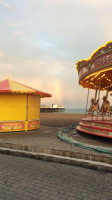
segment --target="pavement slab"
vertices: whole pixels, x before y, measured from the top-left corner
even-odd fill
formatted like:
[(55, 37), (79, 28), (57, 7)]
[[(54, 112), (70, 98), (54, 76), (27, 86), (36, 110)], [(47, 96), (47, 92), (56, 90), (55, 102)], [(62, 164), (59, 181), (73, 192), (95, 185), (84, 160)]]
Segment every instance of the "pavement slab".
[(28, 200), (61, 200), (59, 199), (66, 200), (106, 200), (111, 200), (112, 194), (112, 173), (99, 172), (95, 170), (85, 169), (80, 167), (63, 164), (30, 159), (28, 158), (17, 157), (9, 155), (0, 154), (0, 200), (11, 200), (15, 199)]

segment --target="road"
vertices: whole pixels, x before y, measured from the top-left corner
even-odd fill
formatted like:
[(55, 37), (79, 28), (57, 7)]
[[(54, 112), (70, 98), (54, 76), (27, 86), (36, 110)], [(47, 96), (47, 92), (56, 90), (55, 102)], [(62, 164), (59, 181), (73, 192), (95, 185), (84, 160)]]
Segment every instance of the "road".
[(0, 200), (112, 200), (112, 173), (108, 173), (82, 168), (76, 166), (72, 166), (63, 164), (47, 162), (44, 161), (25, 158), (12, 156), (8, 155), (0, 154)]

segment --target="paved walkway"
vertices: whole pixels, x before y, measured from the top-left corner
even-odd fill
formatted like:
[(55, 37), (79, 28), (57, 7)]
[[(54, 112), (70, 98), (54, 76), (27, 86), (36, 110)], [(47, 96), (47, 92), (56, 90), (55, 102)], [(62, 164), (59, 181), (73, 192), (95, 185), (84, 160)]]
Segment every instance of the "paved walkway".
[(106, 173), (82, 168), (63, 164), (47, 162), (25, 158), (18, 157), (0, 154), (0, 200), (112, 200), (112, 173)]
[[(53, 127), (45, 126), (41, 126), (40, 129), (32, 131), (24, 132), (20, 132), (4, 133), (0, 133), (0, 147), (2, 147), (2, 146), (10, 148), (10, 144), (14, 144), (14, 148), (18, 149), (19, 147), (19, 145), (25, 145), (29, 147), (34, 147), (33, 150), (30, 149), (30, 151), (35, 151), (39, 149), (37, 148), (52, 149), (60, 149), (66, 151), (76, 152), (89, 154), (94, 155), (103, 155), (107, 157), (112, 158), (112, 155), (106, 154), (100, 154), (96, 152), (83, 149), (78, 147), (72, 146), (71, 145), (61, 141), (62, 140), (58, 139), (57, 134), (60, 129), (59, 127)], [(112, 145), (112, 140), (98, 139), (100, 138), (88, 136), (84, 134), (77, 134), (75, 130), (74, 130), (70, 132), (70, 136), (71, 135), (75, 138), (76, 136), (76, 140), (78, 140), (87, 143), (94, 144), (97, 146), (102, 146), (111, 147)]]

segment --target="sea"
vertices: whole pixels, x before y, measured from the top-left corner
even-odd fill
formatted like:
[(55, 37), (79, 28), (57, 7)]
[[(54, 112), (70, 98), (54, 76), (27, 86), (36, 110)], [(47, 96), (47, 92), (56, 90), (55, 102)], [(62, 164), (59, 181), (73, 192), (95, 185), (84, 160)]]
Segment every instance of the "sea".
[(65, 111), (60, 113), (65, 113), (78, 114), (85, 114), (85, 110), (87, 109), (84, 108), (65, 108)]

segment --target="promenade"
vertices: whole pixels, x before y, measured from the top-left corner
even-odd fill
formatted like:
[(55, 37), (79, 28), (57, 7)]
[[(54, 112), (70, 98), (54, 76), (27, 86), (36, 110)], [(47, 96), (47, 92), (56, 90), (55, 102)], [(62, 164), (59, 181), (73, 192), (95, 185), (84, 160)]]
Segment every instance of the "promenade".
[(62, 164), (31, 159), (0, 154), (0, 200), (112, 200), (112, 173), (99, 172), (95, 170), (85, 169), (80, 167)]
[[(56, 200), (60, 199), (65, 200), (71, 199), (78, 200), (111, 200), (112, 188), (112, 166), (112, 155), (110, 154), (100, 153), (77, 147), (64, 142), (59, 139), (57, 135), (60, 129), (69, 125), (78, 123), (82, 117), (82, 115), (54, 114), (49, 114), (41, 114), (41, 125), (40, 129), (26, 132), (22, 132), (0, 133), (0, 200), (19, 200), (17, 199), (26, 200)], [(100, 139), (97, 137), (93, 137), (83, 134), (76, 133), (75, 128), (67, 135), (71, 136), (78, 141), (93, 145), (111, 148), (112, 141), (105, 139)], [(11, 154), (9, 155), (3, 155), (5, 154)], [(51, 162), (45, 162), (47, 161), (53, 161)]]

